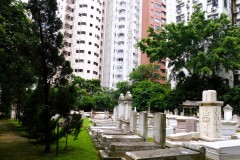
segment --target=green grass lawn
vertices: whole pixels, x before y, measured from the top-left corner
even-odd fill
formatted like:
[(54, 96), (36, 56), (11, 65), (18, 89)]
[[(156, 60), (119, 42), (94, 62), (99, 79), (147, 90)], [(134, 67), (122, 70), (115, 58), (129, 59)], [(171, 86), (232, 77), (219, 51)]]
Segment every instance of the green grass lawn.
[(55, 150), (56, 144), (51, 145), (51, 150), (50, 154), (46, 155), (42, 153), (44, 146), (38, 144), (33, 140), (29, 140), (26, 136), (22, 127), (18, 125), (16, 121), (10, 120), (5, 120), (4, 123), (8, 123), (8, 128), (1, 126), (2, 123), (0, 123), (0, 159), (3, 160), (10, 160), (8, 159), (19, 160), (57, 160), (98, 160), (98, 151), (94, 148), (93, 143), (88, 133), (87, 129), (90, 124), (89, 120), (84, 118), (84, 125), (78, 137), (78, 140), (74, 141), (72, 136), (69, 136), (68, 141), (68, 146), (67, 150), (64, 149), (65, 145), (65, 138), (60, 139), (59, 144), (59, 154), (57, 157)]

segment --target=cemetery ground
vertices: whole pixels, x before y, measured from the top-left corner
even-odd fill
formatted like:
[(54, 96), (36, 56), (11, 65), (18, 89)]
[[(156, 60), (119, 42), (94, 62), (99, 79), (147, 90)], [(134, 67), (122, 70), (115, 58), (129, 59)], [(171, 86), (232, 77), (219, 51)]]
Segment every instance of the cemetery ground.
[(98, 160), (97, 150), (95, 149), (92, 141), (88, 133), (87, 128), (90, 124), (88, 119), (84, 119), (84, 124), (78, 137), (78, 140), (74, 141), (72, 136), (69, 136), (68, 142), (68, 146), (67, 150), (64, 149), (65, 143), (65, 138), (60, 139), (59, 144), (59, 154), (57, 157), (55, 150), (56, 144), (51, 145), (51, 153), (47, 155), (43, 153), (44, 146), (37, 143), (35, 140), (27, 138), (27, 134), (25, 133), (23, 128), (14, 120), (10, 119), (11, 120), (0, 120), (0, 159), (3, 160), (12, 160), (10, 159), (19, 160), (73, 160), (71, 159), (78, 160)]

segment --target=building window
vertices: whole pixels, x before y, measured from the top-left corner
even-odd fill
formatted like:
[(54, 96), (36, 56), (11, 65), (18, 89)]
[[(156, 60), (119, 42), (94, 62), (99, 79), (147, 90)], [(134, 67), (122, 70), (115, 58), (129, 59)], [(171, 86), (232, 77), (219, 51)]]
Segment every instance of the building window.
[(92, 42), (89, 42), (89, 45), (92, 45)]
[(157, 18), (155, 18), (155, 22), (160, 23), (161, 23), (161, 20)]
[(82, 16), (87, 16), (87, 13), (82, 13)]
[(155, 2), (155, 8), (160, 9), (161, 7), (161, 5), (160, 4), (156, 4)]
[(224, 7), (227, 8), (227, 0), (224, 0)]
[(125, 28), (125, 25), (119, 25), (119, 29), (124, 28)]
[(80, 43), (85, 44), (85, 41), (83, 40), (81, 40)]
[(181, 16), (177, 16), (176, 18), (176, 22), (180, 22), (181, 20)]
[(76, 53), (84, 53), (84, 50), (76, 50)]
[(88, 64), (92, 63), (90, 62), (92, 61), (88, 60)]
[(94, 26), (92, 25), (94, 24), (90, 24), (90, 27)]
[(181, 11), (181, 5), (177, 5), (176, 7), (176, 11), (177, 13)]
[(91, 9), (94, 9), (93, 5), (92, 7), (91, 5)]
[(89, 33), (90, 36), (92, 36), (92, 33)]
[(84, 31), (79, 32), (82, 34), (86, 34), (86, 32)]
[(90, 15), (91, 18), (93, 18), (93, 15)]
[(91, 51), (88, 51), (88, 54), (91, 54)]
[(87, 70), (87, 73), (90, 73), (90, 70)]
[(212, 2), (212, 6), (218, 6), (218, 0), (213, 0)]

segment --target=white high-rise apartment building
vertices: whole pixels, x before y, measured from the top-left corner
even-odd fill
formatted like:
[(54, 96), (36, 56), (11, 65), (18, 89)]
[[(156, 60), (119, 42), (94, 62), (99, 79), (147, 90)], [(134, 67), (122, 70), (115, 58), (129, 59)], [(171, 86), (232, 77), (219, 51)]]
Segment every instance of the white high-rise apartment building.
[(59, 16), (63, 23), (63, 27), (62, 32), (64, 36), (64, 46), (62, 49), (66, 59), (71, 63), (71, 66), (75, 75), (87, 79), (100, 79), (101, 75), (101, 67), (102, 47), (104, 12), (104, 0), (57, 0), (58, 4), (59, 12)]
[(231, 0), (168, 0), (167, 3), (167, 22), (168, 24), (172, 22), (175, 23), (182, 21), (186, 21), (185, 22), (189, 21), (194, 10), (193, 6), (198, 5), (199, 5), (202, 10), (207, 12), (206, 13), (207, 18), (218, 18), (222, 12), (223, 13), (224, 13), (231, 17)]
[(140, 61), (140, 53), (136, 45), (137, 41), (140, 40), (141, 32), (141, 22), (142, 4), (142, 0), (106, 0), (106, 6), (105, 11), (106, 9), (105, 18), (104, 45), (103, 58), (102, 69), (103, 67), (102, 74), (102, 79), (101, 85), (105, 87), (116, 88), (116, 83), (121, 81), (125, 81), (129, 79), (129, 74), (139, 65)]
[(232, 2), (232, 7), (233, 11), (232, 9), (233, 15), (232, 13), (233, 19), (232, 17), (233, 24), (240, 24), (240, 0), (231, 0)]
[[(183, 21), (186, 23), (190, 20), (191, 16), (194, 11), (194, 7), (195, 5), (199, 5), (202, 10), (207, 12), (206, 13), (206, 18), (219, 18), (222, 12), (229, 16), (230, 21), (231, 20), (232, 14), (231, 8), (231, 4), (233, 0), (168, 0), (167, 3), (167, 24), (172, 23), (177, 23)], [(234, 79), (232, 71), (228, 71), (224, 68), (221, 66), (219, 66), (218, 75), (229, 80), (229, 86), (233, 87), (233, 83)], [(240, 7), (240, 0), (236, 0), (238, 3)], [(175, 85), (177, 84), (173, 81), (170, 82)], [(184, 69), (182, 71), (186, 72)], [(171, 72), (171, 69), (168, 71)], [(172, 88), (174, 88), (173, 85)]]

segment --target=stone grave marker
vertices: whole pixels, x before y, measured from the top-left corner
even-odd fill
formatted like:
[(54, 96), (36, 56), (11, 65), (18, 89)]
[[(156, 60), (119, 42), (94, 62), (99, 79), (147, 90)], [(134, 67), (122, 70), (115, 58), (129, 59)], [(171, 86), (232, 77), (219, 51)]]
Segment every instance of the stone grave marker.
[(138, 131), (140, 136), (144, 138), (145, 140), (147, 139), (148, 127), (148, 121), (147, 116), (148, 118), (147, 112), (140, 112), (139, 117), (139, 129)]
[(206, 138), (209, 139), (209, 138), (215, 140), (213, 139), (218, 139), (222, 138), (222, 133), (221, 114), (221, 107), (223, 104), (223, 102), (221, 101), (217, 101), (217, 94), (215, 90), (206, 90), (208, 91), (203, 91), (202, 97), (203, 97), (202, 101), (198, 103), (200, 104), (199, 109), (200, 116), (199, 119), (200, 133), (200, 137), (204, 139)]

